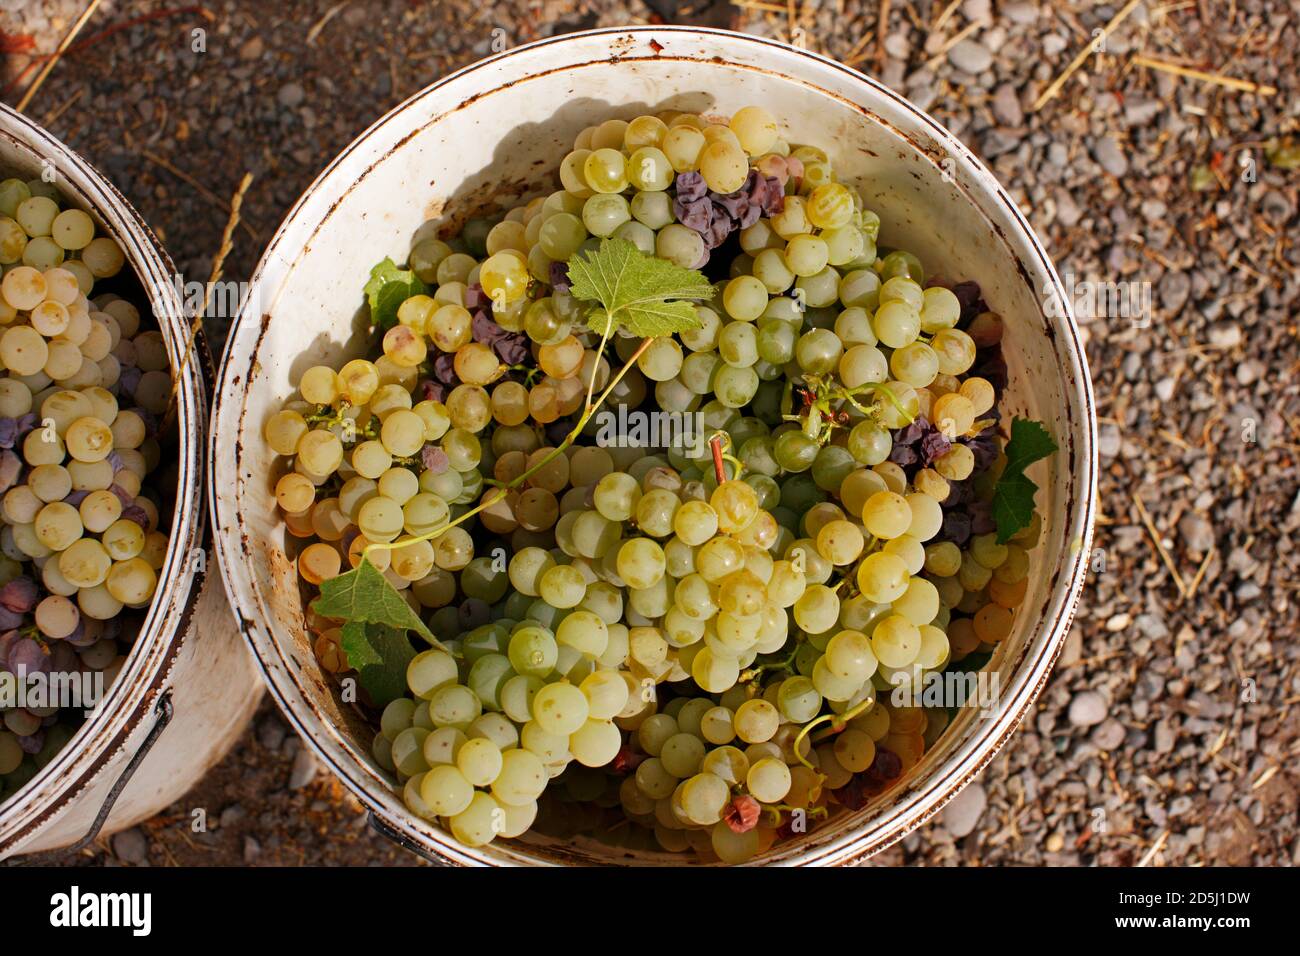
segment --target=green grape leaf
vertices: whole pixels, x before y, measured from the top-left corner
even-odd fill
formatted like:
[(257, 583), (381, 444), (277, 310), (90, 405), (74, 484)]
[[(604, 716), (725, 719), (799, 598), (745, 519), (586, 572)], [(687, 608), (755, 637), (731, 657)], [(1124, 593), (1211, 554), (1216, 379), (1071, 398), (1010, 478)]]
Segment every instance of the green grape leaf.
[(1034, 496), (1039, 487), (1023, 473), (1027, 467), (1057, 451), (1058, 445), (1040, 422), (1017, 418), (1012, 423), (1010, 440), (1005, 449), (1006, 465), (994, 489), (992, 508), (997, 530), (997, 541), (1004, 544), (1016, 533), (1031, 523), (1034, 512)]
[(643, 338), (663, 336), (700, 327), (701, 323), (692, 304), (686, 300), (708, 300), (714, 295), (713, 287), (701, 273), (643, 253), (633, 243), (620, 239), (603, 239), (598, 250), (578, 254), (569, 260), (568, 269), (572, 296), (595, 305), (588, 319), (589, 327), (601, 334), (612, 334), (616, 325), (634, 335)]
[(320, 587), (320, 595), (312, 606), (320, 616), (344, 620), (350, 623), (381, 625), (404, 632), (413, 630), (433, 646), (442, 647), (433, 634), (405, 600), (374, 565), (368, 560), (363, 560), (357, 568), (323, 582)]
[(372, 268), (369, 280), (363, 290), (369, 302), (373, 324), (383, 329), (389, 328), (397, 323), (397, 310), (404, 301), (413, 296), (426, 293), (426, 287), (413, 271), (401, 270), (390, 258), (386, 258)]
[(350, 621), (342, 627), (340, 643), (347, 656), (349, 664), (357, 671), (358, 678), (377, 708), (382, 708), (392, 701), (406, 695), (408, 691), (406, 675), (408, 665), (416, 654), (405, 629), (379, 624)]

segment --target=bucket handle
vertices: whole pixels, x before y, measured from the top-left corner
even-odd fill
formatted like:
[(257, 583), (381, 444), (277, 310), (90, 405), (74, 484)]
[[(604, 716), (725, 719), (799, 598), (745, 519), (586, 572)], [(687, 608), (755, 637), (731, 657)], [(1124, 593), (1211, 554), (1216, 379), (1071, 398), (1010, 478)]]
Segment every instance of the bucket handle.
[(371, 828), (398, 846), (421, 857), (432, 865), (442, 867), (451, 867), (455, 864), (441, 856), (426, 849), (404, 835), (372, 811), (368, 815), (368, 822)]
[(154, 708), (156, 716), (152, 727), (113, 784), (87, 832), (76, 842), (67, 847), (14, 858), (12, 862), (20, 866), (39, 866), (50, 865), (90, 845), (98, 836), (109, 817), (116, 802), (175, 714), (169, 689), (162, 693)]

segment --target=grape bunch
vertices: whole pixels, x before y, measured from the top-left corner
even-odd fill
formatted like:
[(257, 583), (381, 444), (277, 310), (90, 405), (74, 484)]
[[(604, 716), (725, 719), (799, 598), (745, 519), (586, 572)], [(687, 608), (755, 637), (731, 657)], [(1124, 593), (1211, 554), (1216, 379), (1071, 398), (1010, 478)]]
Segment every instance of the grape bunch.
[(17, 707), (17, 683), (29, 676), (102, 672), (107, 686), (116, 678), (141, 616), (123, 613), (148, 608), (168, 549), (160, 498), (143, 484), (159, 467), (164, 455), (157, 436), (173, 391), (167, 352), (160, 332), (144, 328), (138, 308), (109, 291), (91, 297), (97, 283), (110, 283), (124, 269), (125, 257), (113, 238), (97, 234), (94, 220), (81, 209), (61, 207), (62, 197), (47, 182), (0, 180), (0, 508), (0, 673), (3, 727), (0, 731), (0, 799), (6, 798), (30, 779), (71, 738), (77, 711), (60, 712), (58, 705)]
[[(273, 486), (302, 576), (318, 661), (340, 680), (358, 675), (376, 725), (372, 758), (396, 778), (409, 811), (472, 846), (534, 832), (742, 863), (834, 814), (880, 798), (920, 762), (964, 702), (924, 703), (926, 682), (950, 669), (977, 670), (1013, 631), (1042, 522), (1004, 530), (990, 507), (1006, 457), (998, 401), (1006, 382), (1001, 318), (986, 307), (976, 284), (926, 278), (921, 261), (904, 250), (877, 249), (880, 222), (817, 146), (788, 144), (766, 110), (747, 106), (725, 121), (677, 112), (604, 121), (581, 132), (558, 168), (559, 189), (451, 234), (430, 222), (415, 233), (405, 273), (390, 263), (375, 268), (409, 292), (388, 319), (372, 297), (373, 358), (308, 369), (291, 399), (265, 422), (265, 440), (285, 461)], [(619, 327), (610, 305), (575, 293), (575, 264), (593, 262), (622, 240), (640, 257), (706, 272), (688, 329), (642, 338)], [(344, 620), (317, 613), (312, 596), (371, 564), (429, 629), (400, 663), (405, 695), (370, 687), (349, 656)], [(600, 404), (627, 414), (657, 411), (693, 416), (707, 440), (647, 446), (604, 442), (592, 412)]]

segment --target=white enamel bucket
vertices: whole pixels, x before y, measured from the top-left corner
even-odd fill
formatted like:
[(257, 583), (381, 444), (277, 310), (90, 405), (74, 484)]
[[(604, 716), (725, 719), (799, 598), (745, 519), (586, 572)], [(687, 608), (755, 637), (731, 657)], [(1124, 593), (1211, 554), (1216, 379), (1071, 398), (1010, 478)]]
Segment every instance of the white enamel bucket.
[[(205, 537), (207, 522), (203, 504), (207, 421), (207, 390), (211, 373), (206, 344), (200, 339), (197, 354), (185, 367), (178, 393), (178, 482), (175, 509), (170, 518), (170, 548), (153, 605), (120, 674), (95, 714), (87, 719), (56, 757), (0, 808), (0, 858), (74, 848), (96, 834), (115, 832), (148, 818), (181, 797), (234, 743), (263, 693), (255, 667), (229, 615)], [(173, 284), (174, 265), (136, 211), (95, 168), (26, 117), (0, 105), (0, 175), (33, 179), (52, 169), (57, 187), (118, 241), (143, 288), (152, 291), (156, 316), (174, 370), (181, 367), (190, 331)]]
[(373, 812), (377, 825), (405, 845), (437, 861), (485, 865), (667, 862), (668, 857), (634, 856), (593, 843), (509, 842), (471, 850), (408, 813), (368, 751), (372, 731), (335, 696), (313, 655), (296, 578), (271, 491), (275, 456), (260, 437), (264, 420), (288, 398), (305, 367), (358, 355), (363, 347), (362, 289), (372, 264), (387, 255), (403, 262), (411, 235), (428, 218), (460, 221), (496, 201), (507, 203), (552, 189), (554, 171), (580, 129), (600, 120), (670, 108), (727, 114), (746, 104), (762, 104), (785, 124), (789, 140), (827, 147), (838, 175), (856, 183), (882, 220), (881, 245), (905, 247), (952, 278), (978, 279), (988, 304), (1004, 316), (1011, 385), (1005, 410), (1045, 421), (1062, 451), (1034, 471), (1047, 524), (1016, 630), (993, 659), (1003, 691), (990, 717), (964, 712), (904, 784), (858, 812), (839, 815), (800, 837), (779, 843), (757, 862), (773, 864), (838, 864), (866, 858), (920, 825), (975, 776), (1007, 740), (1044, 683), (1065, 637), (1083, 583), (1096, 488), (1095, 413), (1085, 360), (1073, 318), (1044, 307), (1044, 292), (1059, 289), (1059, 280), (1041, 244), (1006, 192), (964, 146), (896, 93), (833, 61), (774, 41), (720, 31), (649, 27), (600, 30), (541, 41), (474, 64), (441, 80), (392, 111), (344, 150), (302, 197), (274, 237), (254, 277), (253, 302), (232, 328), (219, 381), (213, 431), (213, 500), (218, 556), (237, 615), (279, 704), (324, 762)]

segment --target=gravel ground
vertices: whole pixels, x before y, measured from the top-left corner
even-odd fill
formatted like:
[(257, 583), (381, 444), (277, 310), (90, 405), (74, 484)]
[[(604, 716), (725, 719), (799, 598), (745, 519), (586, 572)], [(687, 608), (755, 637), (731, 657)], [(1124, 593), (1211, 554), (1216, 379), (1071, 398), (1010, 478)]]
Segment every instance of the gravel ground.
[[(495, 37), (512, 44), (585, 27), (655, 20), (726, 25), (803, 44), (873, 73), (935, 116), (986, 160), (1032, 220), (1064, 274), (1140, 284), (1153, 295), (1150, 321), (1081, 314), (1101, 410), (1102, 502), (1091, 578), (1061, 661), (1037, 706), (991, 767), (932, 824), (873, 861), (892, 864), (1283, 865), (1300, 863), (1297, 817), (1300, 733), (1300, 648), (1295, 639), (1300, 519), (1300, 342), (1297, 335), (1297, 175), (1297, 16), (1286, 0), (1145, 0), (1102, 42), (1094, 39), (1121, 4), (894, 0), (883, 44), (876, 41), (880, 5), (837, 0), (763, 4), (539, 0), (490, 4), (342, 2), (211, 0), (202, 8), (108, 0), (26, 110), (103, 169), (157, 230), (187, 277), (206, 278), (226, 218), (225, 205), (246, 170), (255, 176), (226, 276), (245, 279), (284, 213), (322, 166), (381, 113), (444, 73), (490, 52)], [(231, 755), (168, 812), (85, 853), (84, 864), (405, 863), (413, 860), (367, 830), (358, 805), (316, 765), (268, 705)], [(0, 23), (7, 100), (15, 104), (31, 72), (26, 37), (48, 52), (84, 7), (81, 0), (7, 0)], [(1102, 45), (1039, 110), (1034, 103), (1088, 43)], [(1162, 62), (1243, 81), (1243, 85), (1174, 75)], [(207, 832), (193, 832), (193, 809), (206, 810)]]

